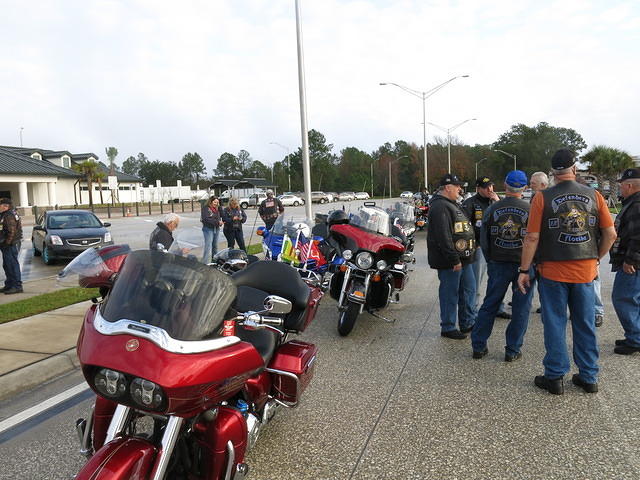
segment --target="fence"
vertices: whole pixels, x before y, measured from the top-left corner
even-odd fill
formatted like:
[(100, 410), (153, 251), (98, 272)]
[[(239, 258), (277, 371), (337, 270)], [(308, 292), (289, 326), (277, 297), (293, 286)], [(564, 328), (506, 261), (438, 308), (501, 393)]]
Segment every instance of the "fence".
[(108, 219), (114, 216), (130, 217), (137, 216), (170, 213), (183, 213), (187, 211), (193, 212), (200, 208), (202, 202), (191, 199), (186, 201), (172, 202), (167, 204), (147, 202), (124, 203), (113, 205), (108, 204), (104, 205), (81, 206), (77, 205), (73, 206), (61, 206), (57, 205), (52, 208), (33, 206), (32, 209), (33, 214), (36, 219), (45, 211), (50, 210), (72, 209), (87, 210), (100, 215), (106, 215)]

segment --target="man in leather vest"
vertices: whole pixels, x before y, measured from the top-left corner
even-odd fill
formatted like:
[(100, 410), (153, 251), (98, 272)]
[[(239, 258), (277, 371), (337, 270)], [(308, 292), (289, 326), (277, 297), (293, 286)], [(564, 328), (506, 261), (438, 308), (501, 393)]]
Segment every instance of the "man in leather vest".
[(567, 307), (570, 312), (573, 335), (573, 357), (580, 373), (572, 376), (572, 382), (589, 394), (597, 392), (598, 360), (599, 353), (595, 330), (595, 297), (593, 281), (597, 274), (598, 261), (608, 252), (616, 236), (612, 220), (605, 201), (600, 193), (576, 182), (575, 154), (566, 148), (554, 153), (551, 162), (557, 184), (537, 194), (532, 202), (518, 280), (519, 288), (524, 295), (530, 287), (530, 267), (537, 249), (537, 265), (546, 354), (543, 360), (544, 374), (534, 378), (535, 385), (554, 394), (564, 394), (563, 376), (571, 370), (566, 341)]
[(3, 268), (5, 275), (5, 285), (0, 291), (6, 294), (14, 294), (23, 292), (20, 267), (18, 258), (22, 236), (22, 231), (21, 218), (13, 207), (11, 199), (3, 198), (0, 201), (0, 251), (2, 255), (3, 263)]
[(623, 203), (622, 209), (616, 218), (615, 223), (617, 238), (610, 252), (610, 262), (612, 266), (612, 271), (616, 273), (612, 293), (612, 299), (613, 305), (624, 331), (625, 338), (615, 341), (614, 353), (622, 355), (630, 355), (640, 351), (640, 202), (640, 168), (631, 168), (624, 171), (619, 181)]
[[(440, 281), (439, 292), (441, 327), (441, 336), (453, 339), (464, 339), (472, 329), (475, 319), (474, 303), (475, 299), (475, 279), (472, 268), (475, 250), (475, 237), (472, 226), (457, 201), (462, 192), (462, 183), (455, 175), (447, 174), (440, 180), (440, 191), (432, 197), (428, 216), (429, 220), (427, 237), (428, 259), (430, 267), (438, 270), (438, 277)], [(456, 327), (456, 315), (458, 319), (459, 331)]]
[[(487, 267), (487, 263), (482, 251), (479, 247), (480, 243), (480, 234), (484, 213), (490, 205), (499, 200), (498, 196), (494, 191), (494, 183), (486, 175), (476, 180), (476, 194), (470, 197), (463, 202), (463, 208), (469, 219), (473, 225), (476, 239), (476, 244), (478, 248), (473, 265), (473, 269), (476, 280), (476, 297), (474, 307), (477, 312), (482, 302), (482, 297), (481, 284), (486, 274)], [(505, 311), (504, 304), (501, 302), (497, 317), (508, 319), (512, 316)]]
[(281, 201), (274, 197), (274, 193), (271, 189), (266, 191), (267, 198), (261, 202), (258, 212), (260, 216), (265, 223), (267, 229), (270, 230), (276, 221), (277, 217), (285, 211)]
[(517, 288), (518, 271), (528, 218), (530, 204), (522, 199), (522, 193), (527, 185), (527, 177), (523, 171), (515, 170), (506, 175), (505, 183), (506, 197), (490, 205), (485, 211), (482, 223), (480, 239), (482, 250), (487, 262), (488, 281), (486, 295), (480, 309), (471, 335), (473, 354), (473, 358), (479, 359), (488, 354), (487, 342), (491, 334), (495, 318), (503, 298), (510, 285), (513, 289), (512, 306), (512, 316), (506, 331), (505, 362), (512, 362), (521, 358), (521, 349), (527, 328), (532, 298), (532, 288), (523, 294)]

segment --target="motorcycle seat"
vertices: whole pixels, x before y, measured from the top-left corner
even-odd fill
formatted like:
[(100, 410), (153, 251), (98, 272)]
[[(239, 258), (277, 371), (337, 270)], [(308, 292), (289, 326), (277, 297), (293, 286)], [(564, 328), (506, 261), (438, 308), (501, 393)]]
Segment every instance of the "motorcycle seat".
[(275, 350), (278, 343), (279, 337), (277, 333), (267, 329), (252, 330), (248, 330), (241, 327), (236, 328), (236, 336), (240, 338), (241, 340), (252, 344), (263, 358), (265, 365), (268, 364)]
[[(306, 283), (302, 280), (297, 270), (285, 263), (272, 261), (259, 261), (250, 264), (244, 269), (234, 273), (231, 278), (237, 287), (251, 287), (268, 293), (262, 298), (262, 301), (270, 294), (281, 296), (292, 302), (292, 312), (304, 310), (307, 306), (310, 290)], [(263, 310), (262, 303), (257, 310)]]

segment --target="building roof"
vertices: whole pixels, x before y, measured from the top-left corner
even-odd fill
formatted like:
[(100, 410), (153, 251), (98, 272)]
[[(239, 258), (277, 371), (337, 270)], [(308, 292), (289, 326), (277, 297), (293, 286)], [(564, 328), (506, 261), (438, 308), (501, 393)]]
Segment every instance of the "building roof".
[(0, 147), (0, 173), (10, 174), (31, 175), (43, 175), (61, 177), (72, 177), (74, 178), (81, 177), (81, 175), (69, 169), (58, 166), (46, 160), (40, 160), (31, 157), (24, 152), (18, 152), (11, 148), (4, 147)]
[[(116, 170), (115, 172), (119, 183), (122, 182), (143, 183), (142, 179), (133, 175), (128, 174)], [(101, 162), (98, 162), (100, 168), (103, 173), (108, 176), (110, 173), (110, 167)]]

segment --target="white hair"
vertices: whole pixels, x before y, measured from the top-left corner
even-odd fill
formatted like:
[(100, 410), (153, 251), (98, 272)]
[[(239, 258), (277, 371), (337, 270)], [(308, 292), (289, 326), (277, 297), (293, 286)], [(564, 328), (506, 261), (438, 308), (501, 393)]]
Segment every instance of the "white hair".
[(173, 223), (178, 224), (180, 220), (180, 218), (177, 214), (173, 213), (169, 213), (165, 215), (163, 222), (166, 225), (170, 224), (168, 223)]
[(505, 183), (505, 186), (506, 192), (513, 193), (522, 193), (526, 188), (526, 186), (520, 187), (514, 187), (509, 185)]
[(538, 171), (540, 172), (536, 172), (531, 175), (531, 180), (535, 179), (534, 178), (534, 177), (538, 179), (541, 183), (545, 185), (549, 185), (549, 179), (546, 173), (544, 172)]

